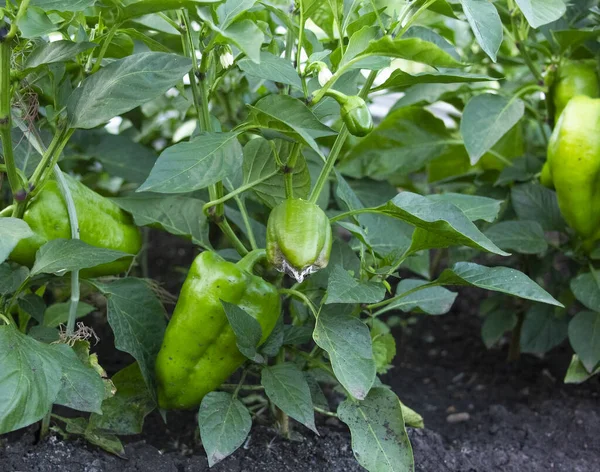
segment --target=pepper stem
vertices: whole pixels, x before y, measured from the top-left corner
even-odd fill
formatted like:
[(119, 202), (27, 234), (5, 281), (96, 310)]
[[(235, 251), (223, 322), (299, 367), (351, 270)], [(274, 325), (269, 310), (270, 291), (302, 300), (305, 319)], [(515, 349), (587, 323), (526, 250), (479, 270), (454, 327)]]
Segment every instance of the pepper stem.
[(257, 249), (251, 251), (242, 258), (236, 265), (243, 270), (250, 272), (252, 271), (254, 266), (260, 261), (266, 258), (266, 249)]

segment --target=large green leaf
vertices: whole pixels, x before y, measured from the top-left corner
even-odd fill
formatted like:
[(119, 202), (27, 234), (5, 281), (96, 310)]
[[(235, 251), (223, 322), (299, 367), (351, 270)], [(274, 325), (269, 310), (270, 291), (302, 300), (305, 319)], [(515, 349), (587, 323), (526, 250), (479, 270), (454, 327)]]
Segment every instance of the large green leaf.
[(289, 363), (284, 363), (263, 368), (261, 372), (261, 383), (265, 388), (265, 392), (271, 401), (286, 414), (303, 424), (308, 428), (318, 434), (314, 420), (314, 412), (310, 389), (306, 379), (302, 372), (295, 364)]
[(563, 0), (516, 0), (516, 2), (524, 16), (532, 27), (536, 28), (555, 21), (562, 17), (566, 11), (566, 6)]
[(451, 145), (451, 138), (442, 121), (421, 107), (408, 107), (395, 110), (389, 113), (379, 125), (356, 145), (345, 158), (338, 168), (345, 175), (356, 178), (368, 177), (377, 180), (385, 180), (401, 175), (405, 175), (419, 170), (442, 153)]
[(74, 42), (66, 40), (57, 41), (46, 43), (34, 49), (27, 57), (24, 66), (25, 69), (32, 69), (44, 64), (60, 62), (74, 61), (78, 53), (97, 47), (97, 43), (87, 42)]
[(488, 76), (457, 71), (447, 72), (427, 72), (412, 74), (396, 69), (384, 83), (373, 89), (375, 91), (388, 89), (396, 91), (401, 91), (415, 84), (428, 83), (442, 84), (461, 83), (471, 83), (489, 81), (495, 81), (498, 79)]
[(166, 148), (160, 155), (146, 180), (137, 191), (150, 191), (160, 193), (186, 193), (205, 188), (234, 174), (241, 165), (243, 157), (241, 147), (237, 139), (238, 133), (230, 132), (226, 133), (204, 133), (189, 142), (182, 142)]
[(582, 311), (577, 314), (569, 323), (568, 333), (570, 342), (575, 352), (588, 371), (591, 372), (597, 367), (600, 362), (600, 312)]
[(17, 218), (10, 218), (6, 217), (4, 218), (0, 218), (0, 263), (5, 261), (20, 240), (27, 238), (33, 235), (33, 232), (25, 221)]
[(463, 10), (477, 41), (481, 47), (492, 60), (496, 63), (497, 54), (503, 39), (503, 31), (501, 19), (494, 4), (487, 0), (460, 0)]
[(359, 319), (344, 311), (340, 305), (329, 305), (321, 310), (317, 318), (313, 334), (313, 338), (317, 345), (327, 352), (337, 379), (354, 398), (365, 399), (375, 379), (376, 369), (372, 351), (372, 343), (368, 327)]
[(519, 99), (509, 99), (500, 95), (482, 94), (476, 96), (469, 101), (463, 113), (460, 128), (472, 165), (476, 164), (483, 155), (487, 152), (510, 130), (520, 121), (524, 114), (524, 102)]
[(392, 391), (383, 387), (372, 388), (368, 396), (364, 400), (359, 402), (349, 399), (342, 402), (338, 408), (338, 414), (340, 419), (349, 426), (352, 436), (352, 448), (357, 461), (370, 472), (414, 472), (414, 462), (412, 450), (406, 430), (400, 401)]
[(514, 296), (546, 304), (562, 307), (563, 305), (554, 298), (526, 275), (518, 270), (506, 267), (486, 267), (475, 263), (467, 262), (458, 262), (450, 269), (446, 269), (433, 284), (438, 285), (459, 285), (473, 286), (482, 289), (504, 293)]
[(380, 301), (384, 298), (386, 290), (385, 286), (381, 282), (361, 281), (356, 279), (346, 271), (343, 267), (338, 265), (333, 270), (330, 274), (328, 283), (326, 304), (341, 303), (375, 303)]
[(267, 52), (263, 51), (260, 55), (260, 62), (257, 63), (247, 58), (240, 60), (237, 64), (240, 69), (247, 74), (257, 77), (264, 80), (268, 80), (282, 84), (289, 85), (298, 89), (302, 90), (302, 83), (298, 74), (292, 65), (291, 62)]
[(159, 96), (181, 81), (183, 77), (191, 67), (191, 60), (178, 55), (159, 52), (144, 52), (115, 61), (104, 67), (100, 71), (85, 79), (79, 88), (75, 89), (68, 101), (67, 106), (70, 127), (89, 129), (107, 122), (112, 118), (128, 111)]
[(503, 221), (492, 226), (483, 233), (499, 247), (508, 251), (512, 250), (522, 254), (539, 254), (545, 252), (548, 247), (548, 243), (546, 242), (543, 229), (539, 223), (532, 221)]
[(252, 421), (247, 408), (237, 399), (233, 398), (231, 394), (223, 392), (211, 392), (203, 398), (198, 415), (198, 419), (202, 443), (208, 457), (209, 466), (216, 464), (231, 454), (242, 445), (251, 429)]

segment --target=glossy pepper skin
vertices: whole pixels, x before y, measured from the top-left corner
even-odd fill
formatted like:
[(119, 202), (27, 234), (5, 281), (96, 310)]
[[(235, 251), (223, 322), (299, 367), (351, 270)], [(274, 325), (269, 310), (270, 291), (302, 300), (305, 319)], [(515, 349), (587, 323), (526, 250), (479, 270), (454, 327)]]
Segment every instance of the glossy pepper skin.
[(555, 122), (557, 123), (560, 116), (570, 100), (575, 96), (584, 95), (593, 98), (597, 98), (600, 94), (600, 86), (599, 86), (595, 60), (582, 60), (580, 61), (568, 61), (561, 65), (558, 71), (558, 75), (551, 91), (555, 110)]
[(164, 409), (187, 409), (197, 407), (206, 394), (216, 389), (247, 360), (238, 350), (235, 336), (220, 300), (237, 305), (258, 321), (262, 329), (261, 343), (265, 341), (272, 331), (280, 315), (281, 301), (276, 287), (249, 272), (248, 261), (252, 259), (252, 253), (237, 264), (226, 261), (214, 252), (206, 251), (197, 256), (193, 263), (183, 286), (175, 309), (166, 331), (161, 349), (156, 362), (159, 406)]
[[(139, 253), (142, 243), (140, 231), (133, 223), (131, 217), (114, 203), (69, 176), (65, 175), (76, 208), (81, 240), (93, 246), (122, 251), (131, 254)], [(61, 238), (68, 239), (72, 236), (67, 207), (56, 181), (48, 180), (28, 204), (23, 219), (33, 231), (35, 235), (19, 242), (10, 255), (12, 261), (31, 267), (34, 263), (36, 251), (48, 241)], [(132, 258), (125, 258), (87, 270), (83, 273), (87, 277), (114, 275), (125, 271), (129, 268)]]
[(321, 208), (314, 204), (300, 199), (287, 199), (274, 208), (269, 216), (267, 227), (267, 259), (279, 272), (284, 272), (301, 282), (305, 276), (327, 266), (330, 255), (332, 243), (332, 234), (331, 225), (328, 218)]
[(584, 249), (591, 249), (595, 240), (600, 239), (600, 99), (595, 99), (584, 96), (577, 96), (572, 99), (564, 110), (554, 130), (549, 142), (547, 159), (549, 175), (556, 190), (559, 206), (565, 220), (584, 240)]
[(357, 96), (349, 96), (342, 99), (337, 99), (341, 106), (341, 116), (344, 123), (347, 127), (349, 132), (354, 136), (363, 137), (370, 133), (373, 129), (373, 120), (367, 105), (361, 97)]

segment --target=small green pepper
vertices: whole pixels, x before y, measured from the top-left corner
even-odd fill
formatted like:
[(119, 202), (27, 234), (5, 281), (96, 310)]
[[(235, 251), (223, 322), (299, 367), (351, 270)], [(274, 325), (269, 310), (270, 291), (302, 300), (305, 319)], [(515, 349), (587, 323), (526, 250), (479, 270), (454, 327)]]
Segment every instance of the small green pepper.
[(351, 96), (343, 103), (341, 103), (341, 116), (344, 123), (347, 127), (350, 134), (360, 137), (366, 136), (368, 134), (373, 130), (373, 121), (369, 110), (364, 100), (358, 96)]
[(208, 251), (202, 253), (194, 260), (182, 289), (172, 317), (167, 328), (156, 363), (159, 407), (166, 409), (187, 409), (197, 407), (205, 395), (216, 389), (247, 360), (237, 348), (235, 333), (230, 325), (221, 300), (237, 305), (258, 321), (262, 329), (261, 344), (265, 341), (272, 331), (280, 315), (281, 301), (276, 287), (249, 272), (256, 259), (264, 256), (264, 250), (250, 253), (236, 264), (226, 261), (216, 253)]
[(314, 204), (300, 199), (289, 199), (284, 201), (272, 210), (267, 223), (267, 259), (276, 269), (293, 277), (300, 283), (308, 275), (327, 266), (332, 246), (332, 232), (330, 223), (328, 218), (321, 208)]

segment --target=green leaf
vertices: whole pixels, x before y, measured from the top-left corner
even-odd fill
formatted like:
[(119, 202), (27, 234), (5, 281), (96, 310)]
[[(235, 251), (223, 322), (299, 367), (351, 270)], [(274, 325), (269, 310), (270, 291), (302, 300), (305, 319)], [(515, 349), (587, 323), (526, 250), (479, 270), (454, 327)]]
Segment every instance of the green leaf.
[(543, 229), (539, 223), (534, 221), (503, 221), (492, 226), (483, 233), (499, 247), (507, 251), (511, 250), (523, 254), (539, 254), (545, 252), (548, 248)]
[(0, 404), (0, 434), (16, 430), (38, 421), (47, 414), (51, 406), (54, 402), (62, 386), (61, 379), (63, 373), (60, 352), (70, 347), (56, 344), (49, 345), (41, 343), (21, 333), (12, 325), (0, 326), (0, 364), (2, 368), (0, 372), (0, 397), (4, 399)]
[(458, 294), (450, 291), (442, 287), (431, 286), (427, 287), (428, 283), (427, 281), (415, 279), (402, 279), (397, 286), (395, 295), (400, 296), (419, 287), (424, 287), (394, 301), (376, 313), (379, 314), (389, 311), (398, 309), (404, 312), (408, 312), (421, 311), (430, 315), (441, 315), (447, 313), (451, 308)]
[(392, 362), (396, 354), (396, 343), (392, 333), (384, 333), (373, 338), (373, 355), (376, 365), (377, 373), (382, 374), (386, 373), (393, 367)]
[(482, 156), (492, 148), (514, 125), (520, 121), (524, 114), (524, 102), (519, 99), (509, 99), (503, 96), (486, 93), (475, 96), (467, 104), (463, 113), (460, 128), (472, 165), (476, 164)]
[(482, 234), (474, 224), (453, 204), (443, 201), (432, 201), (425, 197), (409, 192), (401, 192), (391, 201), (375, 210), (392, 217), (397, 218), (417, 227), (413, 235), (410, 252), (416, 252), (423, 249), (447, 247), (454, 245), (463, 245), (501, 255), (507, 255)]
[(103, 449), (104, 450), (123, 459), (126, 459), (125, 452), (122, 444), (118, 437), (100, 430), (89, 427), (87, 419), (79, 417), (80, 418), (62, 418), (62, 420), (66, 425), (66, 433), (81, 435), (88, 442)]
[(321, 123), (311, 110), (299, 100), (286, 95), (269, 95), (259, 100), (254, 106), (249, 106), (252, 119), (251, 124), (260, 128), (285, 134), (295, 140), (301, 140), (320, 155), (322, 155), (315, 139), (321, 137), (336, 135), (335, 131)]
[(477, 41), (483, 50), (496, 63), (497, 54), (503, 39), (503, 32), (501, 19), (494, 4), (487, 0), (460, 0), (466, 17)]
[(436, 45), (441, 49), (446, 52), (456, 60), (460, 62), (460, 57), (454, 45), (445, 38), (435, 31), (433, 29), (418, 25), (412, 26), (404, 33), (403, 38), (418, 38)]
[(443, 154), (450, 144), (451, 137), (442, 121), (425, 109), (418, 107), (408, 107), (391, 111), (372, 132), (353, 147), (338, 168), (342, 174), (355, 178), (367, 177), (377, 180), (387, 180), (397, 176), (403, 176), (419, 170), (429, 162)]
[(90, 429), (103, 431), (122, 435), (141, 434), (145, 417), (156, 408), (156, 404), (150, 391), (145, 383), (138, 363), (134, 362), (113, 375), (111, 380), (116, 390), (116, 394), (104, 400), (102, 404), (102, 414), (91, 414), (90, 419)]
[(205, 188), (230, 176), (242, 165), (242, 149), (237, 139), (238, 133), (233, 132), (219, 133), (204, 133), (189, 142), (182, 142), (166, 148), (160, 155), (146, 181), (136, 191), (151, 191), (161, 193), (186, 193)]
[(369, 330), (361, 320), (349, 314), (343, 312), (339, 305), (331, 305), (322, 309), (317, 318), (313, 334), (313, 338), (317, 345), (327, 352), (337, 379), (352, 396), (358, 399), (365, 399), (375, 379), (376, 369), (372, 351), (372, 345)]
[(260, 62), (256, 63), (247, 58), (240, 60), (237, 64), (240, 69), (247, 74), (258, 78), (292, 86), (302, 91), (302, 83), (298, 74), (290, 62), (280, 57), (264, 51), (260, 53)]
[[(121, 135), (112, 135), (107, 133), (100, 135), (99, 141), (84, 149), (85, 154), (97, 159), (102, 165), (103, 169), (107, 171), (110, 175), (120, 177), (131, 183), (142, 183), (148, 176), (157, 158), (155, 152), (150, 148), (134, 141), (129, 137)], [(79, 131), (83, 134), (82, 140), (86, 141), (88, 131)]]
[(405, 426), (400, 402), (395, 394), (387, 388), (378, 387), (372, 389), (368, 396), (362, 401), (358, 402), (348, 399), (341, 403), (338, 409), (338, 415), (341, 421), (347, 424), (352, 434), (352, 448), (355, 456), (360, 465), (373, 472), (414, 472), (414, 462), (412, 450)]
[(24, 16), (19, 19), (17, 23), (22, 37), (24, 38), (31, 39), (47, 35), (59, 29), (60, 25), (53, 23), (46, 14), (43, 9), (31, 5), (26, 10)]
[(473, 222), (481, 220), (491, 223), (496, 220), (500, 211), (503, 201), (481, 196), (452, 193), (448, 193), (427, 195), (427, 199), (434, 201), (443, 201), (451, 203), (457, 207)]
[(518, 321), (516, 313), (512, 310), (498, 309), (487, 314), (483, 322), (481, 332), (482, 338), (487, 348), (489, 349), (501, 339), (505, 332), (513, 330), (517, 324)]
[[(169, 10), (173, 10), (182, 8), (195, 9), (196, 7), (213, 5), (222, 2), (222, 0), (143, 0), (130, 3), (122, 9), (120, 19), (124, 21), (130, 19), (161, 12)], [(69, 2), (71, 0), (56, 0)]]
[(93, 282), (107, 299), (107, 307), (108, 321), (115, 336), (115, 347), (119, 350), (129, 353), (138, 361), (141, 371), (147, 386), (154, 398), (155, 392), (155, 375), (154, 370), (155, 360), (162, 344), (166, 325), (164, 308), (152, 288), (147, 281), (135, 278), (125, 278), (115, 280), (109, 283)]
[(417, 38), (406, 38), (394, 39), (388, 35), (379, 39), (370, 41), (369, 46), (359, 55), (354, 59), (359, 62), (364, 58), (370, 56), (382, 56), (405, 59), (429, 65), (433, 67), (441, 67), (454, 68), (464, 66), (461, 62), (457, 61), (454, 57), (434, 43)]
[[(225, 26), (219, 26), (213, 23), (211, 15), (205, 13), (200, 10), (201, 17), (208, 26), (219, 35), (215, 42), (224, 43), (232, 43), (245, 53), (250, 60), (256, 63), (260, 62), (261, 47), (264, 40), (264, 35), (261, 29), (249, 19), (242, 19), (232, 24)], [(232, 6), (236, 3), (232, 1)]]
[(38, 322), (38, 324), (42, 324), (44, 316), (44, 312), (46, 308), (46, 305), (42, 297), (32, 293), (29, 293), (18, 299), (18, 305), (19, 309), (25, 312), (32, 318)]
[(193, 243), (210, 250), (211, 246), (209, 239), (209, 222), (202, 209), (205, 202), (197, 199), (184, 196), (170, 196), (147, 193), (140, 193), (125, 197), (112, 199), (116, 204), (127, 212), (131, 213), (137, 226), (159, 227), (172, 234), (189, 238)]
[(29, 275), (29, 270), (27, 267), (21, 266), (13, 268), (8, 264), (0, 264), (0, 296), (4, 296), (11, 293), (15, 292), (26, 279)]
[(438, 279), (433, 283), (437, 285), (447, 285), (470, 286), (492, 291), (504, 293), (517, 297), (551, 305), (562, 307), (564, 306), (526, 275), (518, 270), (506, 267), (494, 267), (490, 268), (475, 263), (467, 262), (458, 262), (450, 269), (444, 270)]
[(257, 353), (257, 348), (260, 342), (262, 335), (262, 330), (258, 321), (237, 305), (221, 300), (224, 309), (230, 325), (235, 334), (236, 340), (236, 344), (240, 352), (249, 359), (258, 362), (264, 362), (263, 357)]
[(582, 311), (577, 314), (569, 323), (568, 334), (571, 345), (588, 372), (592, 372), (597, 367), (600, 362), (600, 312)]
[[(72, 348), (66, 345), (62, 344), (64, 347), (57, 351), (57, 355), (62, 367), (62, 375), (61, 382), (62, 386), (56, 398), (55, 403), (61, 405), (80, 411), (102, 413), (101, 406), (104, 398), (105, 392), (104, 382), (99, 374), (90, 363), (80, 359)], [(86, 355), (89, 357), (89, 350)]]
[[(55, 328), (62, 324), (66, 324), (69, 318), (70, 302), (66, 302), (62, 303), (57, 303), (52, 305), (45, 309), (43, 316), (43, 324), (48, 327)], [(76, 316), (77, 319), (84, 317), (96, 309), (95, 307), (86, 303), (80, 301), (77, 305)]]
[(342, 266), (339, 265), (334, 268), (329, 277), (326, 304), (343, 303), (375, 303), (380, 301), (384, 298), (386, 290), (385, 286), (379, 282), (361, 281), (356, 279), (345, 270)]
[(251, 417), (246, 407), (238, 400), (233, 398), (231, 394), (223, 392), (210, 392), (203, 398), (198, 415), (198, 419), (203, 447), (207, 453), (208, 461), (211, 467), (231, 454), (243, 444), (250, 431), (252, 423)]
[(285, 363), (263, 368), (261, 372), (261, 384), (265, 387), (265, 392), (272, 402), (285, 413), (318, 434), (315, 424), (312, 398), (310, 389), (306, 379), (303, 374), (294, 363)]
[(561, 0), (515, 0), (518, 6), (530, 25), (534, 28), (536, 28), (555, 21), (562, 17), (566, 11), (565, 3)]
[(12, 251), (21, 240), (33, 236), (33, 232), (25, 221), (21, 219), (9, 217), (0, 218), (0, 263), (5, 261), (9, 256)]
[(535, 221), (539, 223), (545, 231), (551, 231), (556, 230), (560, 231), (565, 229), (565, 223), (559, 208), (555, 192), (547, 188), (537, 184), (530, 183), (530, 184), (515, 185), (511, 190), (511, 197), (512, 205), (519, 220), (530, 221)]
[(253, 7), (257, 0), (227, 0), (220, 4), (216, 9), (217, 16), (219, 20), (219, 25), (224, 28), (225, 28), (231, 24), (241, 15), (248, 10)]
[(526, 353), (543, 354), (561, 343), (567, 338), (568, 332), (568, 322), (564, 315), (558, 316), (553, 308), (548, 306), (535, 304), (527, 311), (521, 331), (521, 338), (520, 340), (521, 352)]
[(31, 0), (29, 5), (39, 7), (45, 11), (52, 11), (69, 12), (82, 11), (89, 7), (93, 6), (97, 0)]
[(24, 69), (32, 69), (40, 66), (44, 64), (74, 61), (79, 53), (89, 50), (98, 46), (96, 43), (88, 42), (80, 42), (78, 43), (66, 40), (61, 40), (53, 42), (45, 43), (32, 51), (27, 58), (24, 65)]
[(64, 275), (65, 273), (70, 271), (94, 267), (104, 264), (109, 263), (130, 255), (121, 251), (114, 250), (92, 246), (78, 239), (55, 239), (47, 242), (37, 251), (34, 265), (31, 270), (31, 276), (43, 273)]
[(107, 122), (112, 118), (135, 108), (159, 96), (181, 81), (183, 77), (191, 67), (191, 60), (178, 55), (159, 52), (144, 52), (115, 61), (104, 67), (98, 72), (86, 78), (82, 83), (80, 87), (74, 90), (66, 105), (69, 118), (69, 127), (89, 129)]
[(595, 273), (583, 273), (571, 280), (570, 287), (577, 300), (589, 309), (596, 312), (600, 311), (600, 282)]
[(484, 75), (467, 73), (458, 71), (446, 72), (427, 72), (412, 74), (396, 69), (385, 82), (371, 90), (376, 91), (383, 90), (402, 91), (411, 86), (417, 84), (443, 84), (466, 83), (472, 83), (490, 81), (497, 81), (498, 79)]
[[(272, 209), (286, 199), (285, 188), (285, 176), (278, 168), (272, 148), (267, 140), (260, 138), (256, 138), (247, 143), (243, 151), (244, 158), (243, 163), (244, 184), (255, 182), (271, 174), (271, 177), (253, 186), (252, 190), (260, 200)], [(307, 198), (310, 191), (311, 177), (304, 156), (300, 153), (293, 170), (293, 189), (295, 198)], [(282, 151), (289, 153), (291, 146), (286, 142), (278, 141), (276, 147), (281, 158), (285, 159)]]
[(585, 367), (576, 354), (574, 354), (566, 374), (565, 377), (564, 382), (568, 384), (568, 383), (579, 384), (600, 373), (600, 367), (599, 367), (591, 373), (587, 371)]

